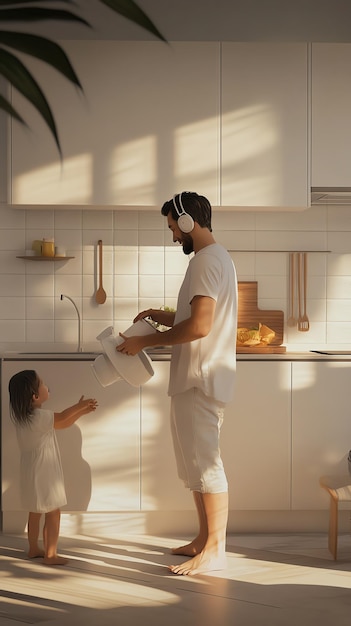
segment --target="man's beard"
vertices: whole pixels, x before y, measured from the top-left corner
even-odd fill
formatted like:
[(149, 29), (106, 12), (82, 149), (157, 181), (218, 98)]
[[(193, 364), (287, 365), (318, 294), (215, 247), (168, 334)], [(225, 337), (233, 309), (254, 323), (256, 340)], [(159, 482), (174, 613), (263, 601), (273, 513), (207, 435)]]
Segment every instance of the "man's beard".
[(189, 255), (194, 251), (193, 240), (190, 234), (183, 234), (182, 241), (182, 245), (184, 254)]

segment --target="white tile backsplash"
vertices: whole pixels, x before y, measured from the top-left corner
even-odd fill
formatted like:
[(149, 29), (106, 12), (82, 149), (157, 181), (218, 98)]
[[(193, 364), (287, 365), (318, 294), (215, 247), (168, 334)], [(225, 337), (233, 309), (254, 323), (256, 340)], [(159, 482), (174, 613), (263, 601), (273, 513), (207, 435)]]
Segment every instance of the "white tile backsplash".
[(0, 292), (2, 298), (6, 297), (21, 296), (23, 297), (25, 294), (25, 285), (26, 283), (24, 275), (10, 275), (0, 274)]
[(327, 300), (326, 305), (327, 318), (328, 322), (343, 322), (351, 320), (351, 298), (343, 300), (341, 299), (337, 299)]
[(126, 275), (116, 274), (114, 282), (114, 295), (116, 298), (121, 297), (131, 297), (138, 298), (138, 275)]
[(9, 250), (16, 252), (14, 254), (24, 254), (26, 248), (25, 237), (25, 233), (24, 229), (2, 229), (2, 226), (0, 226), (0, 251)]
[(70, 231), (71, 230), (78, 230), (81, 235), (82, 231), (83, 223), (82, 210), (73, 210), (65, 211), (55, 210), (55, 234), (57, 239), (56, 232), (60, 230)]
[(26, 341), (34, 343), (53, 342), (54, 340), (54, 320), (42, 320), (27, 320), (25, 325), (26, 329)]
[[(60, 294), (65, 293), (74, 299), (81, 314), (83, 345), (99, 350), (96, 336), (107, 326), (113, 325), (116, 332), (126, 329), (140, 310), (165, 306), (176, 307), (177, 294), (189, 261), (179, 245), (173, 243), (166, 221), (158, 211), (72, 210), (12, 210), (0, 207), (0, 346), (26, 341), (32, 345), (55, 342), (75, 346), (77, 342), (77, 315), (71, 302), (60, 300)], [(292, 349), (311, 349), (330, 344), (351, 343), (351, 207), (313, 207), (305, 211), (241, 212), (215, 211), (213, 221), (215, 239), (229, 249), (236, 266), (238, 280), (258, 280), (260, 309), (281, 309), (288, 316), (288, 250), (333, 250), (329, 253), (315, 252), (308, 255), (307, 311), (310, 318), (310, 332), (303, 333), (294, 328), (286, 328), (284, 342)], [(33, 262), (17, 259), (16, 255), (31, 247), (33, 240), (51, 236), (73, 259), (62, 262)], [(98, 305), (95, 300), (97, 285), (97, 239), (103, 239), (103, 285), (108, 297), (104, 305)]]
[(23, 297), (0, 297), (0, 320), (21, 319), (25, 319), (26, 315), (26, 299)]
[(12, 343), (22, 342), (26, 342), (25, 323), (26, 325), (25, 319), (19, 320), (11, 319), (6, 320), (0, 320), (0, 341), (9, 345)]
[(48, 297), (27, 297), (25, 300), (26, 309), (25, 312), (25, 316), (27, 320), (32, 319), (54, 319), (54, 302), (52, 298)]
[(146, 247), (144, 246), (140, 247), (139, 256), (139, 276), (148, 275), (152, 275), (158, 273), (162, 275), (164, 274), (164, 250), (163, 246), (159, 245), (152, 247), (153, 246)]
[[(55, 223), (55, 214), (54, 210), (31, 209), (31, 210), (26, 212), (26, 228), (29, 230), (33, 230), (37, 231), (34, 239), (40, 239), (44, 237), (52, 237), (53, 235)], [(40, 232), (39, 237), (38, 232)]]

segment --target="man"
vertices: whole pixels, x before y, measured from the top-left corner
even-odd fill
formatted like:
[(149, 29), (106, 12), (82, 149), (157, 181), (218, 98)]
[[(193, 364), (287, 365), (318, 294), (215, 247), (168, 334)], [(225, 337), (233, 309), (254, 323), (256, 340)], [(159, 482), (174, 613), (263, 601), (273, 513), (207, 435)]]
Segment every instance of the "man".
[(192, 557), (179, 565), (171, 565), (170, 570), (177, 575), (190, 575), (226, 568), (225, 548), (228, 513), (228, 485), (220, 454), (219, 439), (225, 404), (232, 399), (236, 364), (237, 294), (237, 280), (234, 265), (227, 251), (216, 242), (212, 234), (210, 202), (204, 197), (192, 192), (183, 192), (164, 204), (160, 212), (167, 217), (168, 225), (173, 234), (173, 241), (181, 244), (186, 255), (195, 254), (190, 260), (179, 294), (176, 313), (160, 310), (149, 309), (138, 314), (134, 321), (147, 317), (170, 328), (165, 332), (127, 338), (116, 349), (131, 356), (147, 347), (159, 345), (172, 345), (172, 353), (168, 393), (171, 397), (171, 428), (179, 477), (192, 492), (199, 519), (199, 533), (189, 544), (171, 550), (174, 554)]

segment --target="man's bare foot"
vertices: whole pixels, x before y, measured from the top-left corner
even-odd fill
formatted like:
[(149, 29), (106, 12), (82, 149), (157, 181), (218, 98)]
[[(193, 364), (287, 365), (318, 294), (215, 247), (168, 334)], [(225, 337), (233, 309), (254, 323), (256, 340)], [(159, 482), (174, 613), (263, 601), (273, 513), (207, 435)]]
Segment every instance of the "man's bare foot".
[(44, 550), (39, 548), (34, 548), (29, 550), (27, 554), (28, 558), (31, 559), (39, 558), (43, 558), (45, 554)]
[(47, 565), (66, 565), (69, 561), (69, 559), (56, 555), (52, 557), (45, 557), (44, 560), (44, 564)]
[(226, 559), (225, 554), (220, 555), (216, 552), (208, 550), (205, 550), (190, 560), (178, 565), (173, 565), (169, 566), (170, 571), (177, 575), (193, 575), (218, 570), (222, 570), (226, 568)]
[(177, 548), (173, 548), (171, 549), (171, 553), (175, 555), (181, 555), (186, 556), (193, 557), (199, 554), (200, 554), (204, 547), (204, 543), (199, 541), (198, 539), (194, 539), (193, 541), (188, 544), (181, 546)]

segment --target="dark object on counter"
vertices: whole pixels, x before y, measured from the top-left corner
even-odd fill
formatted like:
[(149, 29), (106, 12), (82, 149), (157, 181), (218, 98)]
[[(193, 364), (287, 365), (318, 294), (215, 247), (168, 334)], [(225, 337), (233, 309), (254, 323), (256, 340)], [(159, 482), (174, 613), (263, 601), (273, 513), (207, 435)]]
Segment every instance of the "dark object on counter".
[(340, 355), (341, 356), (346, 356), (350, 355), (351, 357), (351, 351), (349, 350), (310, 350), (311, 353), (315, 353), (325, 355), (336, 356)]
[(351, 449), (348, 454), (348, 469), (350, 476), (351, 474)]

